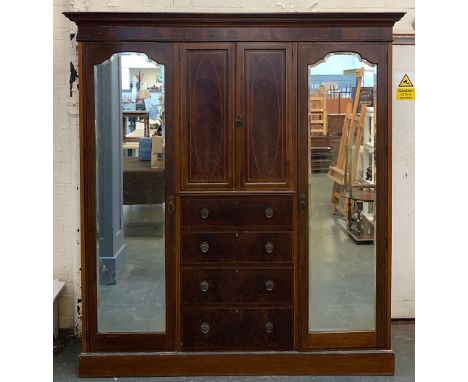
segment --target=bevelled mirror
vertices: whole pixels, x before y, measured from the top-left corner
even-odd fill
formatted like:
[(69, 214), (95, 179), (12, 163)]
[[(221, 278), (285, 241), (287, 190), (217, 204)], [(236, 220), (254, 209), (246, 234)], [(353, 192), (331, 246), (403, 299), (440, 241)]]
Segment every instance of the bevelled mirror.
[(364, 61), (357, 53), (329, 53), (323, 60), (308, 67), (308, 125), (309, 147), (308, 163), (309, 239), (309, 332), (372, 331), (376, 325), (376, 264), (375, 229), (377, 216), (375, 187), (376, 171), (374, 142), (378, 131), (376, 102), (377, 66)]
[(165, 170), (164, 149), (165, 143), (164, 98), (165, 93), (164, 66), (148, 59), (147, 55), (136, 53), (118, 53), (95, 67), (95, 119), (96, 165), (97, 287), (97, 314), (98, 332), (164, 332), (166, 328), (165, 234)]

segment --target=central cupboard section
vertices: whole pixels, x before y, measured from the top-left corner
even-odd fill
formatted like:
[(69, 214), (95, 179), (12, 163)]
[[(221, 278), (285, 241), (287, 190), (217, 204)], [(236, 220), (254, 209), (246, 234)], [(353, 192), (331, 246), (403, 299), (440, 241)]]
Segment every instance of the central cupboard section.
[(180, 113), (179, 166), (180, 238), (180, 337), (182, 350), (292, 349), (294, 345), (294, 244), (295, 158), (293, 154), (295, 145), (295, 84), (296, 78), (292, 43), (194, 43), (180, 45)]
[(292, 61), (292, 43), (248, 43), (228, 44), (218, 43), (198, 44), (182, 44), (180, 50), (181, 80), (180, 91), (181, 144), (180, 148), (181, 168), (181, 190), (221, 190), (290, 190), (294, 189), (292, 148), (294, 143), (293, 91), (295, 78)]

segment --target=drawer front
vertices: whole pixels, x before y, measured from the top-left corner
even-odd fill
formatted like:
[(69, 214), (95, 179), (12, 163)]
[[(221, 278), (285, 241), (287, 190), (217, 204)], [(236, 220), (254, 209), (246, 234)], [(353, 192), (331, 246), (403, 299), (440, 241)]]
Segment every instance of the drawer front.
[(259, 304), (292, 304), (293, 295), (292, 272), (291, 268), (194, 268), (181, 270), (182, 278), (182, 305), (212, 304), (252, 303)]
[(222, 199), (210, 198), (205, 199), (193, 198), (182, 198), (182, 227), (204, 227), (227, 226), (286, 226), (291, 227), (292, 225), (293, 198), (261, 197), (246, 197), (244, 198), (226, 198)]
[(182, 235), (182, 264), (189, 264), (219, 262), (269, 262), (290, 263), (292, 260), (292, 234), (288, 232), (279, 232), (275, 233), (267, 232), (254, 232), (249, 232), (184, 232)]
[(292, 309), (197, 309), (190, 308), (182, 310), (182, 350), (218, 350), (247, 349), (251, 350), (276, 349), (290, 349), (292, 345)]
[(237, 221), (237, 206), (233, 200), (227, 199), (192, 199), (182, 198), (182, 226), (214, 226), (235, 224), (234, 221)]

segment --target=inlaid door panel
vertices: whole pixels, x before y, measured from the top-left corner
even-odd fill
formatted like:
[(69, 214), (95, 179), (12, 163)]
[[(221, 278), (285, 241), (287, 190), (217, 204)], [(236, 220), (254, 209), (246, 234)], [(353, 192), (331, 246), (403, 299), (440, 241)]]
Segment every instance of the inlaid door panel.
[(271, 188), (278, 189), (292, 189), (292, 170), (293, 166), (292, 147), (294, 141), (293, 130), (294, 120), (292, 116), (293, 95), (292, 88), (294, 78), (292, 60), (292, 44), (261, 43), (238, 44), (237, 66), (238, 80), (236, 126), (238, 131), (240, 188), (245, 189)]
[(230, 44), (184, 44), (181, 49), (181, 90), (180, 94), (181, 106), (181, 144), (180, 148), (182, 175), (182, 189), (230, 189), (234, 187), (233, 183), (234, 179), (233, 174), (234, 163), (231, 159), (232, 147), (234, 91), (234, 46)]

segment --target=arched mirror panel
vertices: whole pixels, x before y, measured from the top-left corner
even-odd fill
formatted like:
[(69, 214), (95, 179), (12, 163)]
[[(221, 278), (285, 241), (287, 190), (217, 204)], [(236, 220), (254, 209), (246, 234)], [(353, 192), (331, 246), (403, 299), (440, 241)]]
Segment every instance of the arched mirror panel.
[(108, 60), (94, 66), (96, 167), (96, 203), (97, 331), (101, 333), (124, 332), (166, 332), (165, 227), (165, 136), (165, 66), (149, 59), (145, 54), (129, 52), (115, 54)]
[(376, 184), (375, 141), (378, 130), (377, 122), (377, 66), (363, 60), (358, 54), (342, 52), (328, 54), (323, 60), (308, 66), (308, 225), (309, 302), (308, 328), (311, 332), (372, 331), (376, 326), (376, 268), (375, 231), (377, 214), (376, 207)]

